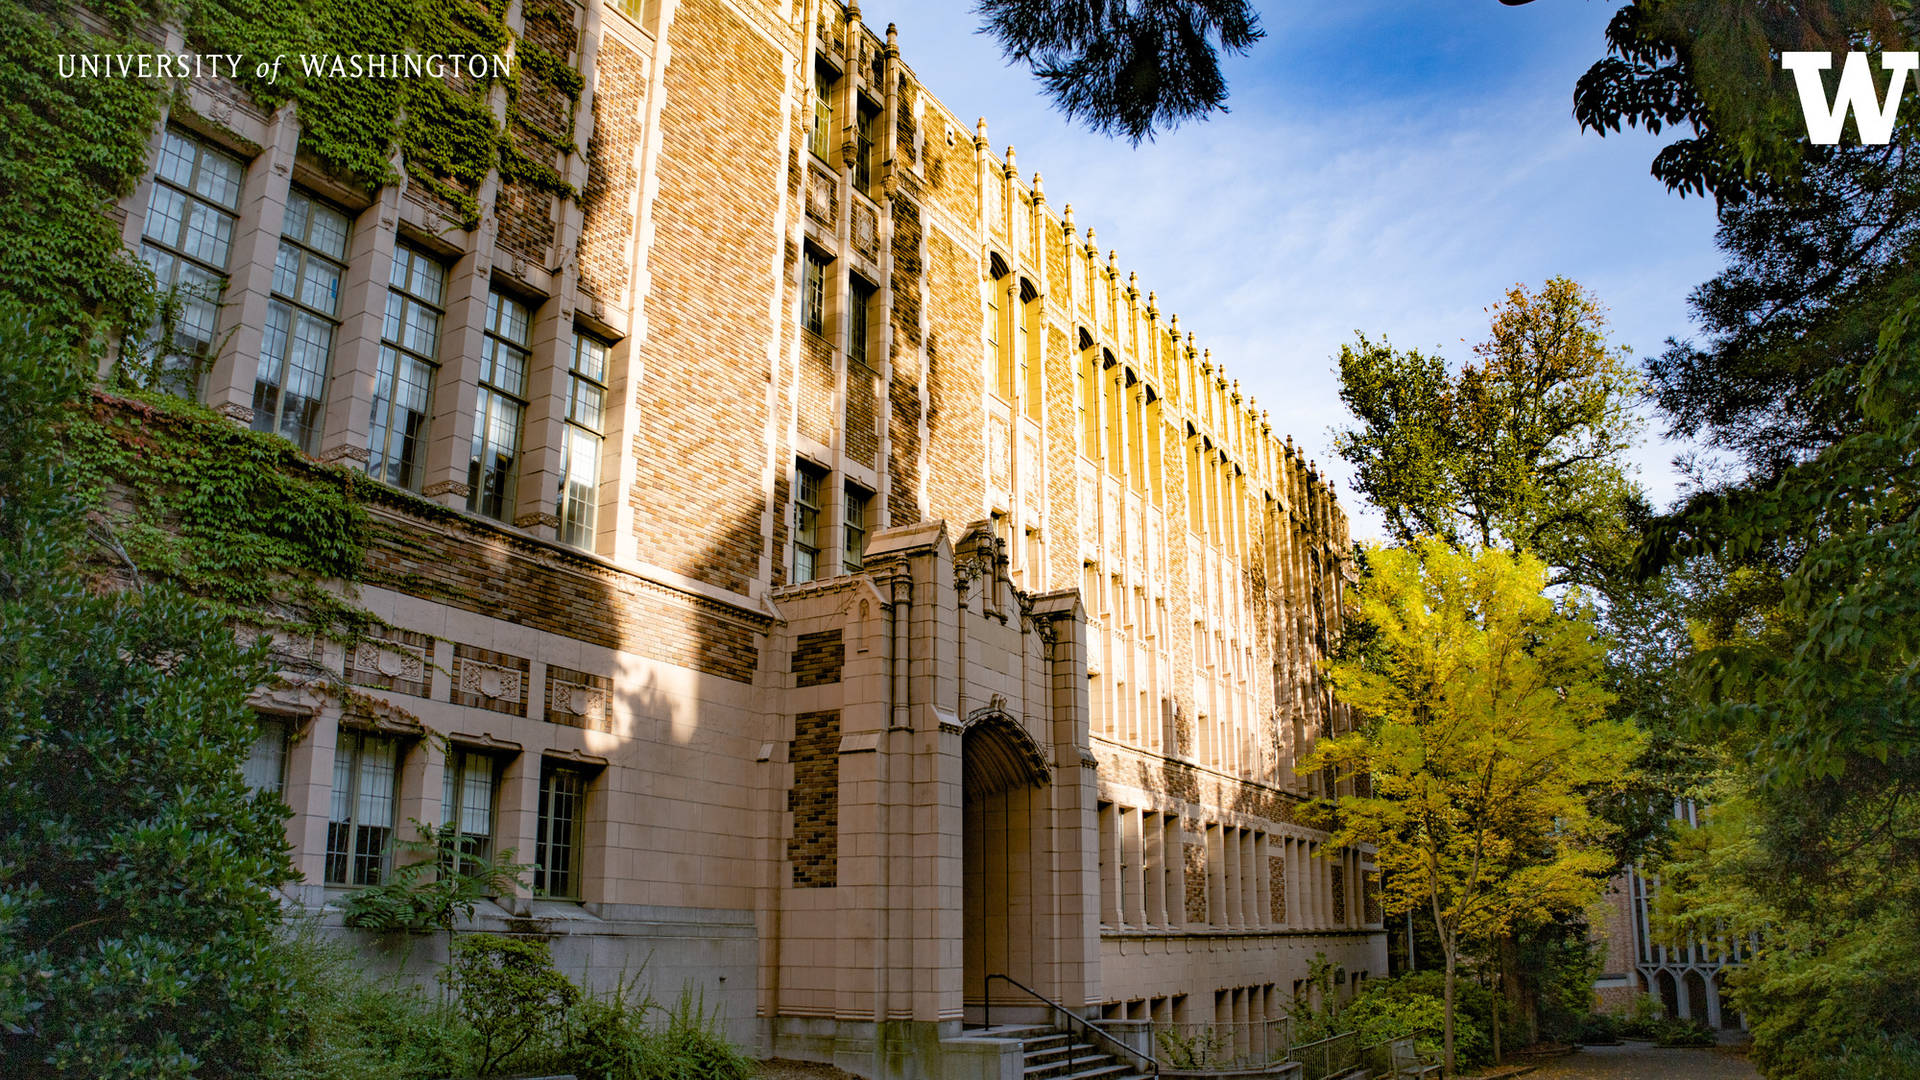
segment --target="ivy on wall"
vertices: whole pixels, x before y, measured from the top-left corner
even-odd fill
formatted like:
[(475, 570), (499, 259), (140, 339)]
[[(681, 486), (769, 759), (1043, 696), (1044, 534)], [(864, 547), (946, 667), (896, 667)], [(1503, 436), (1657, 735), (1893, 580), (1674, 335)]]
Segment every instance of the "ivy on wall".
[(64, 432), (65, 453), (87, 505), (101, 507), (102, 526), (134, 574), (168, 580), (238, 621), (348, 641), (356, 640), (375, 621), (346, 597), (324, 587), (327, 581), (352, 582), (359, 579), (370, 528), (361, 490), (375, 483), (352, 469), (315, 463), (284, 438), (243, 428), (201, 406), (164, 394), (118, 396), (97, 394), (91, 410), (76, 413)]
[[(331, 170), (368, 188), (393, 183), (392, 152), (398, 147), (408, 176), (456, 208), (469, 229), (479, 222), (480, 208), (474, 195), (491, 169), (550, 193), (571, 197), (577, 194), (552, 164), (556, 154), (573, 152), (572, 116), (584, 83), (567, 61), (525, 37), (516, 40), (505, 25), (506, 0), (190, 0), (182, 18), (191, 48), (242, 54), (241, 81), (258, 102), (272, 109), (291, 101), (299, 111), (304, 146)], [(497, 123), (491, 98), (494, 79), (359, 79), (311, 78), (283, 67), (276, 83), (257, 77), (258, 64), (281, 55), (347, 53), (504, 55), (511, 51), (515, 62), (504, 82), (507, 115)], [(520, 117), (521, 86), (528, 72), (566, 97), (566, 130), (549, 131)], [(571, 7), (551, 0), (531, 0), (523, 21), (560, 19), (571, 32)], [(534, 134), (532, 141), (514, 138), (516, 130)]]
[(113, 201), (130, 192), (145, 169), (148, 137), (158, 116), (160, 86), (135, 80), (60, 78), (56, 58), (63, 53), (119, 52), (131, 47), (129, 28), (141, 11), (126, 4), (114, 5), (106, 36), (78, 25), (67, 11), (43, 11), (15, 0), (0, 0), (0, 135), (0, 294), (14, 295), (47, 312), (43, 327), (66, 334), (68, 345), (78, 345), (95, 331), (119, 334), (151, 317), (152, 276), (120, 242), (118, 223), (105, 213)]
[[(576, 194), (552, 163), (571, 150), (582, 78), (557, 49), (574, 48), (573, 7), (564, 0), (523, 0), (524, 37), (506, 28), (507, 0), (89, 0), (86, 14), (57, 0), (0, 0), (0, 180), (0, 296), (17, 297), (66, 338), (77, 365), (89, 366), (87, 342), (146, 329), (159, 311), (152, 274), (124, 243), (114, 207), (147, 173), (149, 142), (167, 95), (181, 89), (151, 80), (59, 77), (59, 55), (158, 52), (169, 24), (183, 29), (189, 50), (241, 55), (238, 85), (266, 109), (293, 104), (301, 122), (302, 148), (342, 180), (371, 190), (406, 179), (432, 189), (472, 227), (481, 217), (476, 195), (489, 173), (566, 198)], [(170, 579), (242, 622), (286, 626), (349, 641), (374, 621), (324, 582), (357, 582), (370, 529), (362, 488), (373, 483), (350, 469), (317, 465), (280, 437), (250, 432), (198, 406), (166, 396), (103, 397), (76, 415), (67, 433), (69, 449), (87, 480), (90, 505), (105, 507), (112, 542), (139, 574)], [(507, 79), (308, 79), (290, 58), (303, 53), (408, 54), (514, 54)], [(285, 55), (276, 83), (259, 77), (255, 65)]]

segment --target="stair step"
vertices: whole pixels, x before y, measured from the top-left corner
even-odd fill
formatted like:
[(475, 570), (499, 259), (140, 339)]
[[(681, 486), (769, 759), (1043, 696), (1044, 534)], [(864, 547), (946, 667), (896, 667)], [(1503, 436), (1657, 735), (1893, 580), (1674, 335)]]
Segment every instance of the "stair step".
[(1123, 1080), (1135, 1071), (1131, 1066), (1115, 1062), (1109, 1057), (1109, 1064), (1091, 1068), (1084, 1071), (1068, 1073), (1061, 1077), (1060, 1080)]
[(1088, 1043), (1069, 1043), (1063, 1038), (1037, 1050), (1032, 1042), (1025, 1044), (1023, 1051), (1029, 1065), (1041, 1062), (1063, 1059), (1069, 1055), (1086, 1056), (1090, 1053), (1102, 1053), (1106, 1051), (1095, 1050)]
[(1026, 1040), (1050, 1037), (1058, 1034), (1053, 1028), (1042, 1025), (1001, 1025), (997, 1026), (967, 1029), (966, 1033), (969, 1037), (1006, 1038)]

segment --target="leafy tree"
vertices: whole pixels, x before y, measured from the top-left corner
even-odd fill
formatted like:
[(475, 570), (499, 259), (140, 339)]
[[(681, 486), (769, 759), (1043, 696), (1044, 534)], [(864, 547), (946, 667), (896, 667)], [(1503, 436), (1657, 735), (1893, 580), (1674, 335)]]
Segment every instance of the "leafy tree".
[(285, 806), (275, 797), (249, 791), (239, 771), (257, 728), (246, 697), (266, 676), (261, 649), (240, 647), (225, 620), (167, 586), (140, 583), (137, 571), (120, 564), (115, 586), (97, 587), (86, 566), (98, 543), (62, 451), (62, 428), (85, 389), (93, 354), (71, 352), (9, 305), (0, 304), (0, 1073), (12, 1077), (180, 1077), (245, 1073), (278, 1032), (285, 977), (271, 950), (281, 911), (273, 888), (293, 876), (284, 835)]
[(1372, 844), (1383, 879), (1383, 905), (1390, 915), (1420, 907), (1433, 918), (1445, 958), (1448, 1074), (1453, 1068), (1452, 1001), (1462, 947), (1519, 923), (1583, 907), (1594, 898), (1613, 861), (1598, 843), (1608, 827), (1590, 811), (1590, 792), (1617, 786), (1628, 773), (1642, 737), (1628, 725), (1603, 718), (1611, 699), (1600, 683), (1602, 650), (1588, 612), (1572, 602), (1562, 611), (1543, 592), (1547, 571), (1537, 559), (1492, 548), (1469, 554), (1429, 537), (1406, 548), (1370, 550), (1370, 573), (1355, 590), (1355, 609), (1375, 634), (1366, 658), (1336, 661), (1328, 671), (1336, 695), (1365, 719), (1361, 730), (1319, 743), (1302, 768), (1333, 768), (1342, 779), (1367, 778), (1360, 791), (1317, 806), (1338, 845)]
[(1226, 109), (1227, 85), (1219, 65), (1219, 52), (1244, 53), (1264, 36), (1257, 14), (1247, 0), (978, 0), (985, 31), (999, 41), (1008, 60), (1029, 64), (1054, 102), (1071, 119), (1084, 121), (1091, 130), (1106, 135), (1121, 135), (1136, 144), (1182, 122)]
[(1441, 359), (1361, 337), (1340, 352), (1341, 395), (1359, 424), (1336, 433), (1335, 448), (1355, 468), (1355, 488), (1383, 511), (1391, 536), (1403, 543), (1421, 535), (1438, 535), (1451, 543), (1500, 544), (1536, 553), (1558, 571), (1557, 580), (1600, 586), (1609, 582), (1631, 548), (1622, 525), (1641, 499), (1621, 460), (1638, 426), (1629, 404), (1636, 383), (1623, 351), (1606, 347), (1604, 312), (1592, 295), (1568, 278), (1553, 278), (1536, 294), (1517, 284), (1492, 311), (1490, 338), (1475, 349), (1477, 359), (1451, 375)]
[(1723, 204), (1739, 202), (1754, 194), (1787, 192), (1798, 182), (1805, 163), (1820, 161), (1832, 151), (1808, 144), (1803, 113), (1793, 79), (1776, 62), (1782, 50), (1911, 49), (1912, 34), (1904, 4), (1880, 0), (1826, 0), (1753, 3), (1742, 0), (1634, 0), (1618, 9), (1606, 31), (1608, 54), (1577, 82), (1573, 112), (1583, 127), (1604, 135), (1632, 125), (1654, 133), (1684, 125), (1692, 134), (1672, 141), (1657, 154), (1651, 171), (1671, 189), (1682, 194), (1712, 195)]

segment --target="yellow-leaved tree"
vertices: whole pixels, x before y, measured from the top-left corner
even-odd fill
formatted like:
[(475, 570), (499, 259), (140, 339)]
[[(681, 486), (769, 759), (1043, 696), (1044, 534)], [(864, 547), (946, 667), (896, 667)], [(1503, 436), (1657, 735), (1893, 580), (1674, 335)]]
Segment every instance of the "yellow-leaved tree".
[(1313, 809), (1334, 835), (1333, 846), (1371, 845), (1382, 882), (1382, 904), (1389, 915), (1418, 908), (1432, 916), (1445, 957), (1445, 1072), (1453, 1075), (1455, 974), (1463, 943), (1561, 912), (1576, 911), (1595, 901), (1612, 861), (1598, 844), (1608, 826), (1589, 811), (1593, 797), (1624, 786), (1643, 737), (1630, 725), (1603, 719), (1612, 697), (1601, 686), (1603, 647), (1588, 609), (1574, 598), (1558, 602), (1544, 593), (1547, 569), (1534, 557), (1491, 548), (1472, 552), (1424, 538), (1404, 547), (1372, 547), (1352, 605), (1362, 623), (1346, 656), (1327, 668), (1336, 695), (1362, 719), (1358, 730), (1320, 742), (1301, 767), (1332, 770), (1356, 792), (1321, 801)]

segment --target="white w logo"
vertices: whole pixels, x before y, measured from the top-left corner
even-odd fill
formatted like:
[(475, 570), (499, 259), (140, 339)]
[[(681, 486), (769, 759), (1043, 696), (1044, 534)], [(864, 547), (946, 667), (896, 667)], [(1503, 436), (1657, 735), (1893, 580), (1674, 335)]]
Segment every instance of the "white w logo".
[(1882, 55), (1881, 66), (1893, 74), (1886, 101), (1878, 100), (1866, 53), (1848, 52), (1834, 101), (1829, 105), (1820, 73), (1831, 68), (1831, 55), (1826, 52), (1783, 52), (1781, 65), (1794, 74), (1811, 141), (1822, 146), (1838, 144), (1847, 112), (1852, 109), (1862, 143), (1882, 146), (1890, 141), (1908, 72), (1920, 67), (1920, 52), (1887, 52)]

